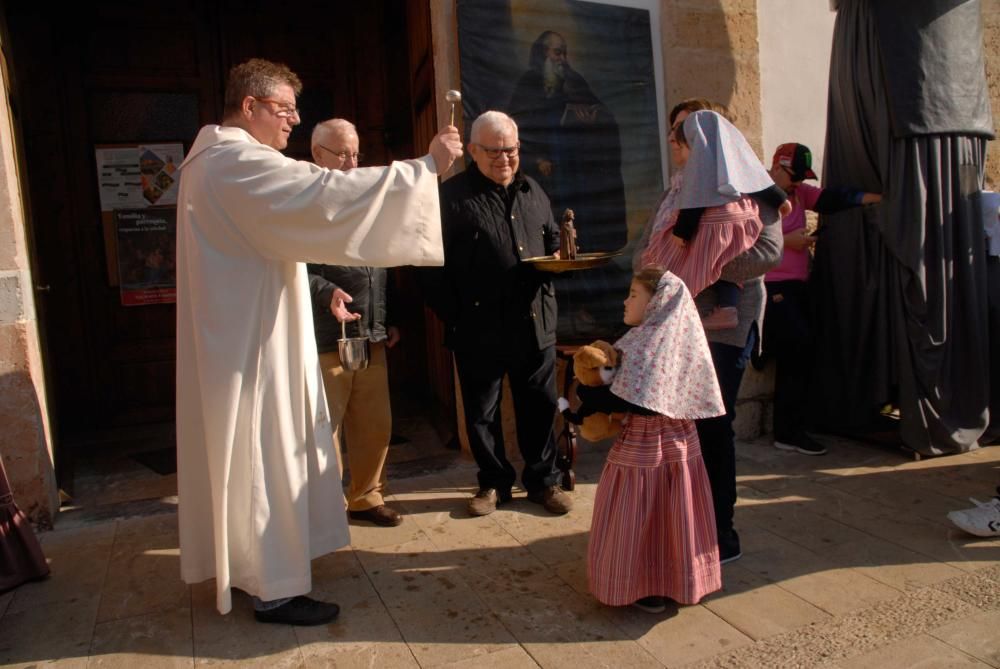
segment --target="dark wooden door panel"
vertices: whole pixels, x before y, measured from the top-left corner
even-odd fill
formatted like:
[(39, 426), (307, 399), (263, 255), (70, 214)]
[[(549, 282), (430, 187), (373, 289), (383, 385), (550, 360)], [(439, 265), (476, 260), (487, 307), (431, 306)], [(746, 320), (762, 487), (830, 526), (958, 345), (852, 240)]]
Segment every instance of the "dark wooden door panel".
[[(361, 3), (302, 2), (291, 11), (274, 3), (233, 0), (181, 0), (160, 6), (114, 0), (52, 10), (41, 3), (4, 3), (3, 12), (19, 92), (12, 101), (25, 141), (26, 182), (37, 265), (35, 282), (52, 287), (40, 296), (53, 383), (52, 394), (60, 431), (73, 435), (119, 426), (174, 419), (174, 306), (122, 307), (116, 287), (109, 284), (105, 249), (97, 188), (94, 144), (181, 141), (188, 149), (200, 125), (221, 120), (224, 79), (229, 67), (252, 56), (284, 61), (304, 79), (303, 124), (293, 135), (288, 154), (307, 159), (309, 135), (314, 123), (337, 115), (357, 124), (369, 165), (422, 153), (434, 131), (428, 4), (377, 0)], [(403, 312), (404, 327), (414, 335), (392, 371), (418, 385), (427, 385), (423, 311), (414, 305)], [(416, 115), (411, 115), (414, 74), (422, 101)], [(414, 20), (418, 26), (415, 48), (410, 37)], [(420, 66), (411, 62), (417, 48)]]

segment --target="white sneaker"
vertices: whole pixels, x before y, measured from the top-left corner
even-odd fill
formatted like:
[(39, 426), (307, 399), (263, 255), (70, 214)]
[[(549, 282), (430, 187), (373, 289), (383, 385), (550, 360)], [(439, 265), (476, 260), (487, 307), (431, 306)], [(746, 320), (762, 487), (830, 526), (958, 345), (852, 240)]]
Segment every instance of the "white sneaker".
[(957, 527), (970, 534), (981, 537), (989, 537), (1000, 536), (1000, 497), (995, 497), (987, 502), (981, 502), (973, 498), (969, 499), (977, 506), (970, 509), (949, 512), (947, 516)]

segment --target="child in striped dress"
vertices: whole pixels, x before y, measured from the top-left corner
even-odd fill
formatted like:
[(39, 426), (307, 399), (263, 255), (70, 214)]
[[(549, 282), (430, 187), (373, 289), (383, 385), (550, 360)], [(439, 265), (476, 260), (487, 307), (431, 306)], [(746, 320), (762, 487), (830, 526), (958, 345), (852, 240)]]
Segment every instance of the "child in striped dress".
[(622, 361), (606, 396), (601, 400), (602, 410), (627, 412), (623, 427), (609, 455), (598, 484), (588, 550), (588, 575), (591, 592), (601, 603), (616, 606), (632, 604), (652, 613), (665, 610), (665, 597), (689, 605), (722, 587), (711, 490), (702, 458), (694, 420), (725, 414), (724, 408), (709, 350), (696, 308), (684, 283), (671, 273), (649, 266), (635, 275), (625, 306), (625, 324), (636, 326), (615, 343)]
[(718, 113), (706, 110), (693, 112), (671, 133), (670, 142), (677, 145), (683, 166), (681, 185), (676, 200), (676, 209), (658, 211), (655, 216), (669, 220), (655, 225), (664, 231), (651, 241), (643, 258), (643, 263), (661, 265), (684, 281), (693, 296), (712, 285), (716, 295), (716, 309), (702, 322), (706, 330), (728, 329), (736, 326), (738, 321), (737, 307), (741, 289), (737, 284), (720, 280), (722, 269), (729, 261), (754, 245), (763, 227), (759, 214), (758, 201), (780, 210), (784, 214), (791, 210), (787, 196), (774, 182), (739, 130)]

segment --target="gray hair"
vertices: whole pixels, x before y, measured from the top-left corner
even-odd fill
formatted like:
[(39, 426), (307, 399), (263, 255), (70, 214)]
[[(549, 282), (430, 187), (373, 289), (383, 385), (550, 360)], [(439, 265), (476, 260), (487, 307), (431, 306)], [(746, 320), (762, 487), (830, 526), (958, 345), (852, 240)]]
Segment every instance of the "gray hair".
[(511, 117), (501, 111), (490, 110), (483, 113), (475, 119), (472, 125), (470, 136), (470, 141), (476, 141), (483, 133), (491, 130), (499, 132), (506, 130), (512, 130), (516, 135), (518, 131), (517, 125)]
[(311, 147), (317, 145), (321, 137), (327, 134), (333, 134), (338, 132), (358, 134), (355, 125), (345, 119), (339, 118), (332, 118), (317, 124), (314, 128), (311, 137)]

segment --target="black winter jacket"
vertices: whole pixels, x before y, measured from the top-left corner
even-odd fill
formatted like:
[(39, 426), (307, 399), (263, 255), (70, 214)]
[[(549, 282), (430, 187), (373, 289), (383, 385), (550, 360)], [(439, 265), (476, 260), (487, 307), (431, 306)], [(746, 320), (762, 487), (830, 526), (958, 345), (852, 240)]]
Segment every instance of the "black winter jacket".
[(351, 296), (353, 301), (346, 306), (349, 311), (362, 314), (362, 319), (346, 323), (347, 337), (368, 336), (373, 343), (387, 339), (387, 272), (384, 268), (334, 266), (330, 265), (308, 264), (308, 271), (313, 308), (314, 322), (318, 352), (322, 353), (337, 350), (336, 340), (341, 337), (341, 324), (329, 310), (334, 290), (340, 288)]
[(425, 273), (428, 302), (446, 325), (445, 344), (453, 350), (491, 350), (525, 344), (532, 339), (539, 350), (556, 343), (556, 303), (551, 276), (519, 261), (525, 258), (553, 254), (559, 247), (559, 232), (552, 215), (549, 199), (536, 181), (518, 172), (513, 182), (506, 188), (488, 179), (472, 164), (463, 172), (442, 184), (440, 193), (445, 256), (445, 267)]

